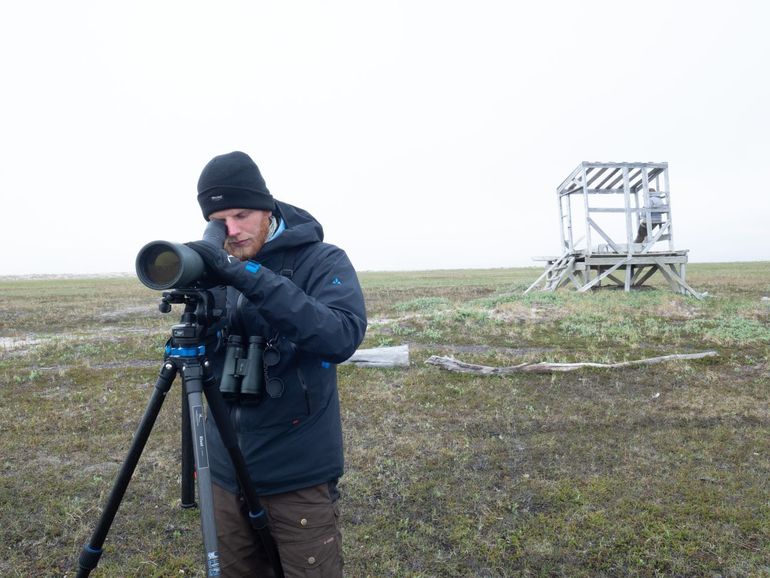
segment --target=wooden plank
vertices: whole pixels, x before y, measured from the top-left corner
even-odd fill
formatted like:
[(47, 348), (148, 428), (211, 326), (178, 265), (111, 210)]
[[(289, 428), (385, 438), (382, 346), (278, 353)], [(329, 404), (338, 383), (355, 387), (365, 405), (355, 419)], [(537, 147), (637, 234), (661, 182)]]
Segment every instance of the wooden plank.
[(586, 183), (586, 187), (590, 187), (590, 185), (598, 179), (602, 174), (608, 170), (608, 168), (607, 167), (603, 167), (593, 172), (595, 173), (588, 179)]
[(562, 193), (565, 188), (574, 181), (574, 180), (579, 174), (583, 174), (584, 168), (583, 163), (579, 164), (570, 174), (557, 188), (557, 195)]
[(624, 192), (623, 188), (612, 188), (602, 189), (594, 188), (590, 188), (586, 190), (590, 194), (599, 194), (603, 195), (616, 194), (623, 194)]
[[(562, 250), (564, 250), (566, 240), (565, 231), (565, 225), (568, 230), (571, 225), (570, 221), (565, 222), (565, 218), (568, 218), (564, 211), (562, 198), (557, 193), (557, 200), (560, 218), (559, 222), (560, 226), (559, 230), (560, 234), (561, 246)], [(566, 198), (569, 200), (569, 197)]]
[(659, 163), (651, 162), (591, 162), (585, 161), (581, 164), (588, 168), (599, 168), (603, 167), (612, 168), (621, 168), (626, 167), (630, 168), (645, 167), (649, 169), (658, 169), (662, 170), (668, 167), (668, 163), (664, 162)]
[(364, 367), (380, 367), (384, 368), (395, 367), (409, 367), (409, 345), (402, 345), (400, 346), (375, 348), (367, 349), (359, 349), (344, 363)]
[[(650, 240), (649, 236), (647, 241), (643, 243), (643, 247), (640, 253), (645, 253), (657, 243), (669, 230), (670, 222), (665, 222), (660, 225), (657, 231), (654, 236)], [(650, 229), (648, 224), (648, 234)]]
[(675, 280), (667, 270), (664, 264), (659, 264), (658, 269), (669, 284), (670, 288), (675, 292), (680, 293), (684, 293), (681, 287), (677, 284)]
[(611, 171), (609, 175), (597, 185), (596, 189), (602, 189), (606, 183), (610, 181), (620, 172), (620, 168), (615, 168), (615, 169)]
[(629, 260), (628, 258), (623, 262), (621, 262), (614, 265), (606, 271), (597, 277), (589, 283), (583, 286), (579, 291), (584, 292), (601, 282), (601, 280), (607, 277), (620, 267), (622, 265)]
[[(673, 264), (659, 262), (659, 267), (662, 273), (671, 277), (675, 283), (676, 283), (685, 290), (685, 292), (699, 299), (703, 299), (703, 295), (696, 291), (683, 280), (675, 270)], [(665, 270), (665, 265), (669, 265), (669, 271)]]
[[(633, 247), (632, 243), (634, 238), (632, 228), (632, 216), (630, 210), (630, 199), (629, 176), (629, 169), (624, 167), (623, 172), (624, 207), (626, 216), (626, 242), (629, 254), (633, 254)], [(626, 291), (628, 291), (628, 277), (626, 283)]]
[[(583, 194), (584, 208), (585, 213), (584, 215), (585, 221), (586, 247), (586, 251), (590, 253), (592, 245), (591, 238), (591, 228), (589, 225), (589, 207), (588, 196), (584, 190)], [(586, 165), (584, 161), (583, 166), (583, 182), (586, 182)]]
[[(593, 267), (602, 266), (609, 266), (619, 262), (623, 263), (627, 262), (632, 265), (638, 266), (645, 265), (656, 265), (660, 261), (667, 263), (687, 263), (687, 256), (667, 257), (661, 258), (654, 254), (647, 254), (643, 255), (637, 254), (632, 255), (630, 259), (626, 253), (618, 253), (606, 255), (595, 254), (590, 257), (586, 257), (584, 261), (586, 265)], [(577, 261), (576, 266), (581, 265)]]
[[(689, 249), (683, 249), (681, 250), (675, 250), (671, 251), (667, 250), (654, 251), (649, 252), (649, 255), (654, 255), (654, 256), (663, 258), (668, 257), (680, 257), (685, 256), (689, 253)], [(585, 257), (585, 253), (579, 252), (574, 253), (578, 258), (582, 256)], [(606, 255), (600, 255), (600, 257), (610, 258), (612, 257), (611, 253)]]
[(622, 287), (624, 286), (624, 282), (619, 279), (613, 275), (611, 275), (613, 274), (607, 275), (607, 280), (608, 279), (615, 283), (617, 286)]
[(614, 242), (601, 228), (597, 223), (588, 217), (588, 224), (592, 227), (606, 240), (609, 245), (613, 247), (617, 253), (621, 253), (618, 247)]
[(636, 192), (641, 184), (642, 180), (642, 175), (638, 173), (629, 183), (629, 185), (632, 192)]
[(636, 180), (641, 178), (642, 170), (644, 170), (640, 167), (636, 167), (632, 173), (629, 173), (628, 177), (628, 181), (629, 187), (632, 187), (631, 183)]
[(571, 197), (567, 197), (566, 200), (567, 207), (568, 229), (568, 243), (569, 241), (568, 249), (570, 252), (574, 251), (574, 247), (575, 247), (573, 231), (572, 222), (573, 217), (572, 214), (571, 201)]
[(631, 288), (631, 282), (632, 272), (633, 268), (631, 266), (627, 265), (625, 269), (626, 269), (625, 282), (624, 288), (625, 292), (629, 292)]
[[(640, 286), (644, 284), (648, 279), (652, 277), (657, 270), (657, 266), (651, 266), (643, 276), (639, 280), (634, 283), (635, 286)], [(643, 267), (638, 270), (643, 272), (644, 268)]]
[[(648, 181), (655, 180), (662, 172), (667, 171), (667, 163), (664, 167), (650, 167), (648, 174)], [(665, 189), (668, 190), (667, 184)]]
[(669, 224), (669, 248), (673, 250), (674, 246), (673, 231), (673, 221), (670, 204), (670, 195), (669, 180), (669, 176), (667, 168), (662, 172), (664, 182), (664, 186), (668, 208), (668, 216), (667, 220)]
[(624, 173), (627, 169), (628, 168), (623, 168), (620, 175), (608, 185), (608, 188), (612, 188), (624, 179)]

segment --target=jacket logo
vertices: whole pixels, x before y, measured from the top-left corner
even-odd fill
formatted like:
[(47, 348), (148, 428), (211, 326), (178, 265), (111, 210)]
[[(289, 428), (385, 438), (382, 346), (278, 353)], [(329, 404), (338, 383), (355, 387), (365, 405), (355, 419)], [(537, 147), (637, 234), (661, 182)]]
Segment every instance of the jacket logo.
[(334, 277), (331, 283), (333, 284), (331, 285), (342, 285), (342, 281), (337, 277)]

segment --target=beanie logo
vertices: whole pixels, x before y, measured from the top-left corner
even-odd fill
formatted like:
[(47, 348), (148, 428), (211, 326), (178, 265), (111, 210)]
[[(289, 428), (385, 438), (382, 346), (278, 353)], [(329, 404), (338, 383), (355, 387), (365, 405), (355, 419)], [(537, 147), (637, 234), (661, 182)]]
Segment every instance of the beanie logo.
[(223, 195), (217, 195), (215, 196), (210, 197), (211, 202), (212, 201), (220, 201), (223, 199)]

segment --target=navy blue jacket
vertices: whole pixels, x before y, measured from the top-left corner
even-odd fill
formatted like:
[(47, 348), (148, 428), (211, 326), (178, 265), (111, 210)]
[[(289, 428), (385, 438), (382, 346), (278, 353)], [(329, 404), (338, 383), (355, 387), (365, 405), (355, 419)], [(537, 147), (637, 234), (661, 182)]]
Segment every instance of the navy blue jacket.
[[(227, 326), (229, 333), (241, 334), (245, 338), (256, 335), (275, 342), (280, 352), (280, 363), (268, 369), (269, 377), (281, 378), (285, 389), (280, 397), (267, 396), (258, 404), (228, 401), (231, 419), (257, 494), (283, 493), (335, 480), (343, 474), (343, 448), (336, 366), (350, 357), (363, 340), (367, 324), (363, 294), (353, 267), (344, 251), (323, 241), (322, 226), (306, 211), (281, 202), (275, 203), (286, 228), (252, 259), (259, 263), (257, 290), (245, 296), (231, 287), (227, 287)], [(230, 460), (212, 419), (207, 424), (212, 477), (216, 483), (233, 492), (237, 491), (237, 483)], [(221, 375), (225, 352), (223, 348), (210, 356), (217, 378)]]

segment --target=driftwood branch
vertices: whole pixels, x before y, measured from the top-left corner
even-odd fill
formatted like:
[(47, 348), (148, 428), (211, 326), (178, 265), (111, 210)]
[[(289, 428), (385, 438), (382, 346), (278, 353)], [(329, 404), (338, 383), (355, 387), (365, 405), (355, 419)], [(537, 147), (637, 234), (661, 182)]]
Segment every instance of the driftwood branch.
[(556, 363), (546, 362), (530, 363), (526, 362), (518, 365), (503, 367), (494, 367), (468, 363), (457, 360), (451, 357), (432, 356), (426, 360), (426, 364), (437, 366), (448, 371), (463, 373), (468, 373), (484, 375), (502, 375), (525, 372), (538, 373), (567, 372), (587, 368), (615, 369), (643, 365), (650, 365), (670, 361), (699, 359), (718, 356), (716, 351), (707, 351), (702, 353), (684, 354), (674, 354), (657, 357), (608, 364), (588, 362), (574, 363)]

